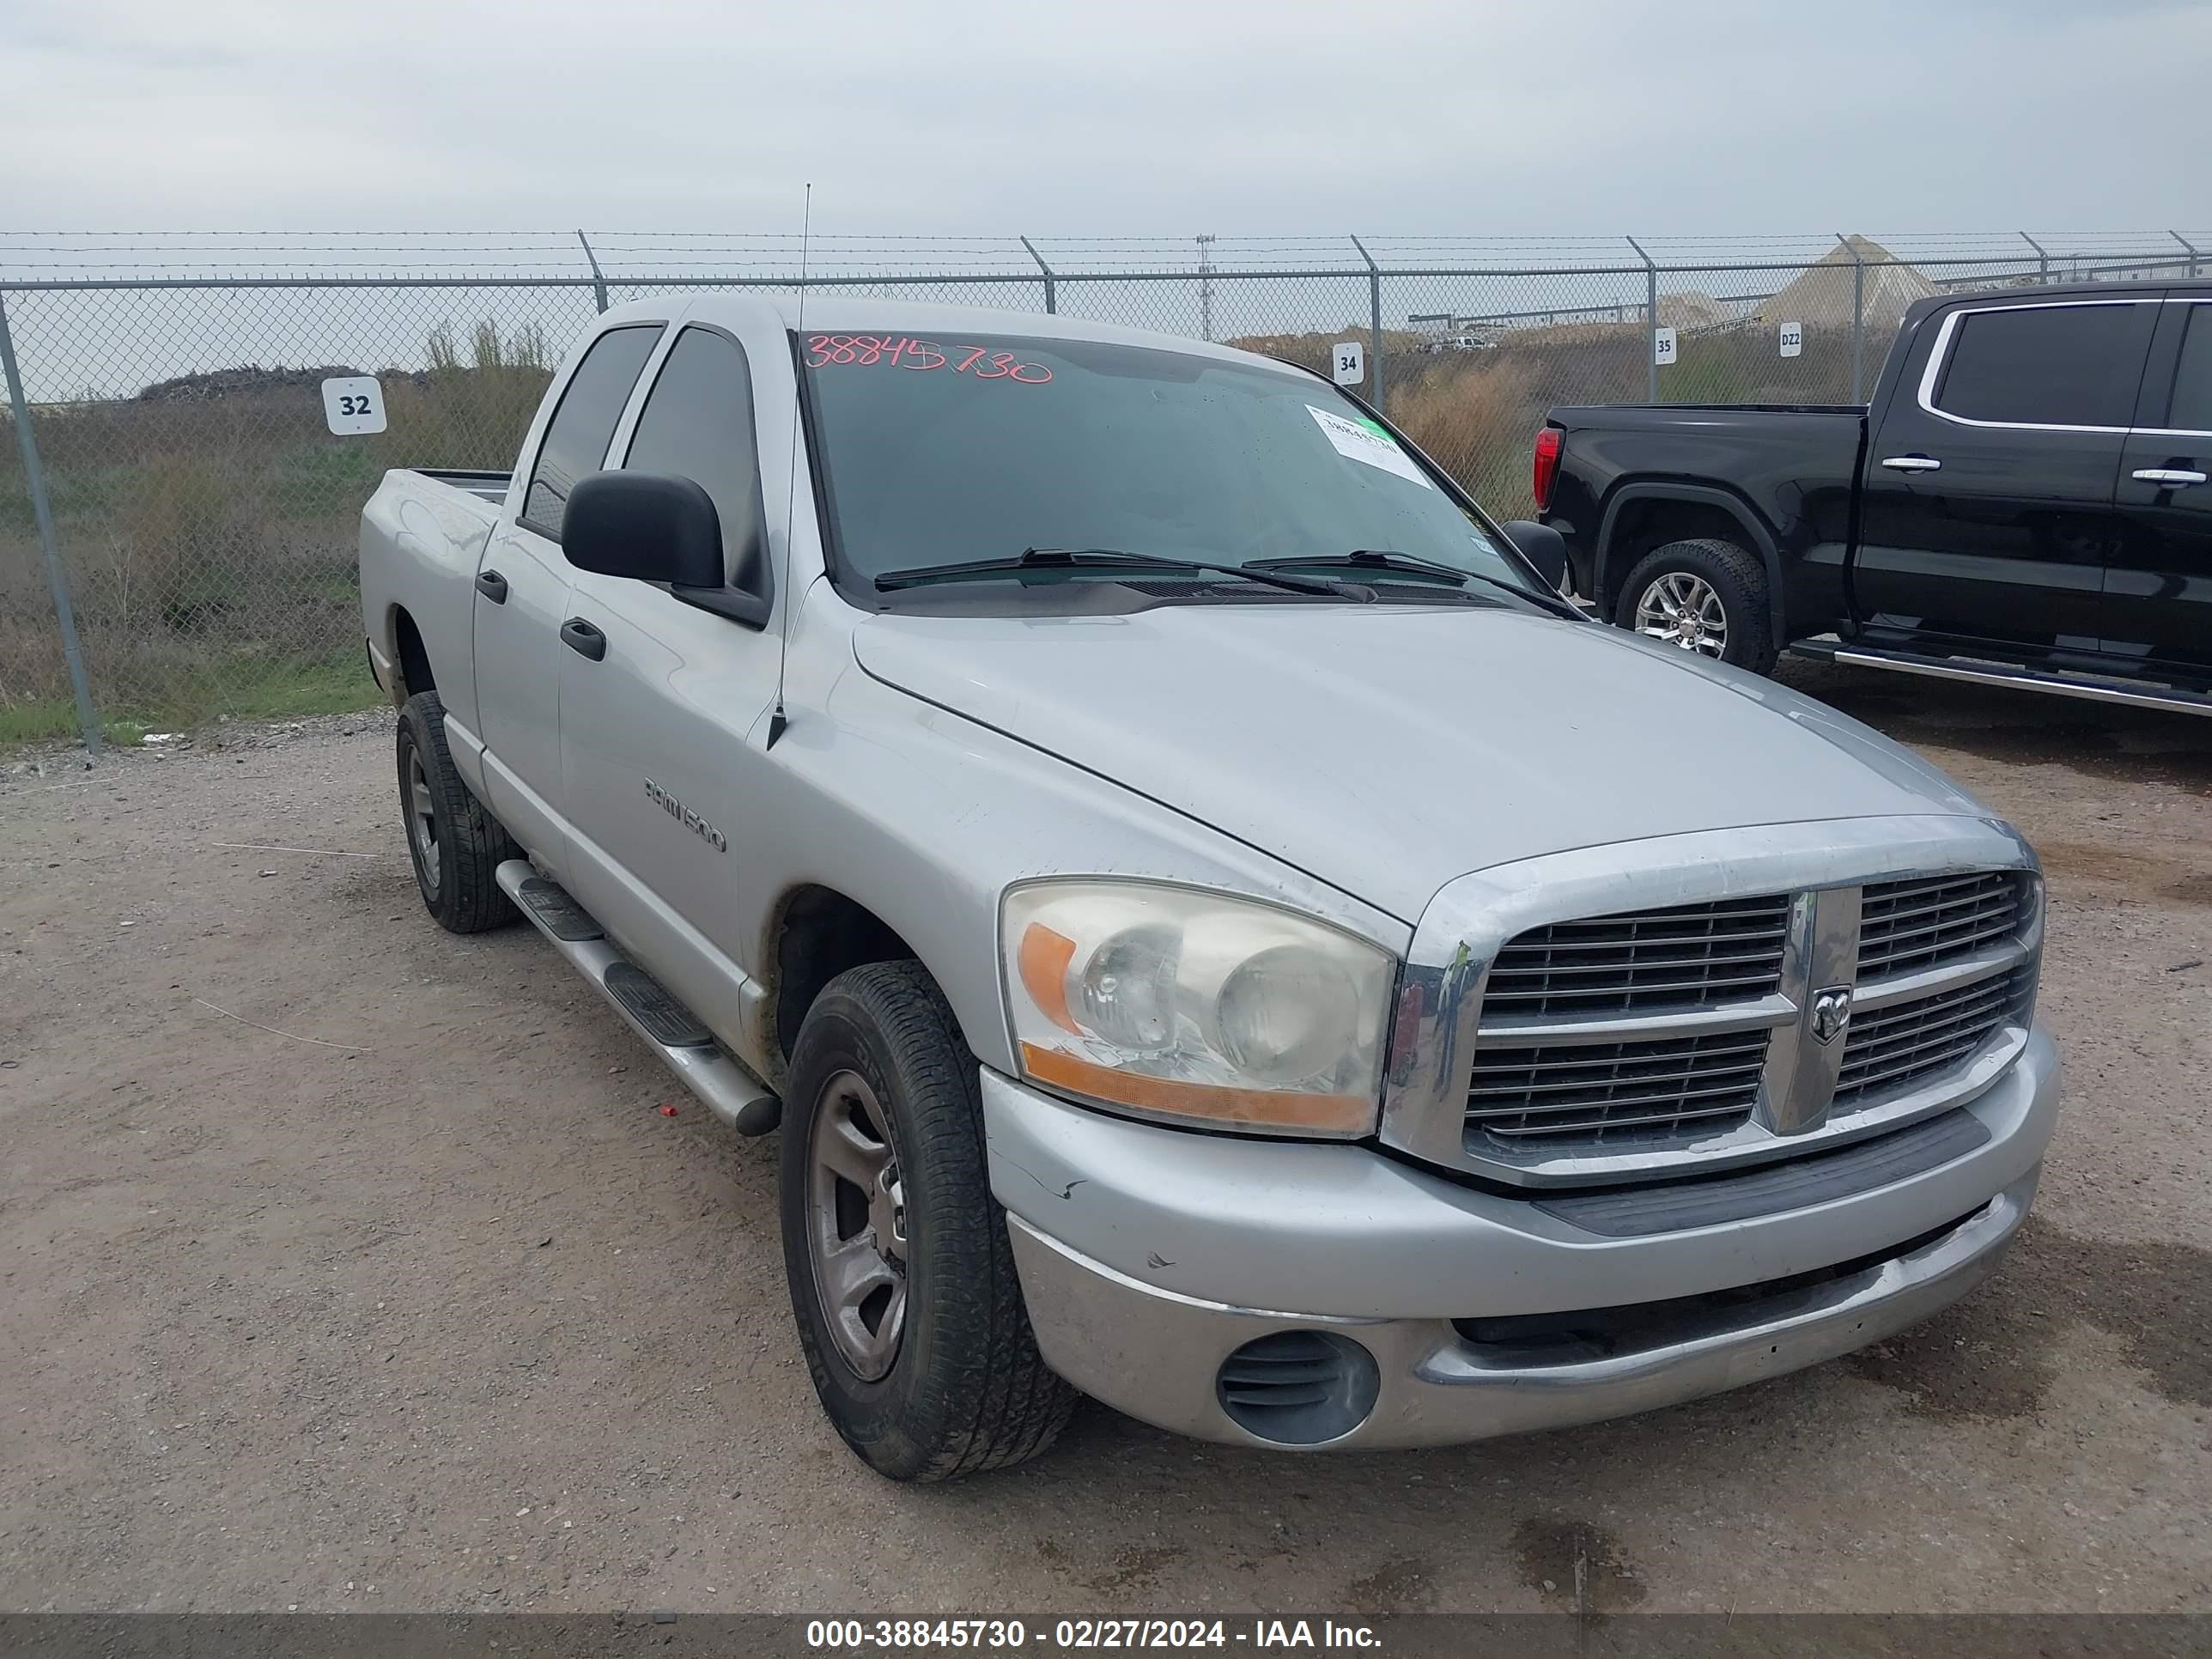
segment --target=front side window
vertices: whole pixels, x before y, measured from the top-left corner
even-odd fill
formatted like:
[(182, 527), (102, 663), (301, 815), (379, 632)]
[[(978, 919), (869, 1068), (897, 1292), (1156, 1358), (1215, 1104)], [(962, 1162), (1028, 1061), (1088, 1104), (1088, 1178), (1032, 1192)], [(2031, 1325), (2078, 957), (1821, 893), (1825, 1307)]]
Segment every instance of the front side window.
[(1939, 410), (1968, 420), (2005, 423), (2125, 428), (2130, 424), (2147, 351), (2146, 325), (2155, 307), (2125, 304), (2021, 307), (1966, 313), (1959, 319), (1933, 402)]
[(2189, 313), (2165, 425), (2170, 428), (2196, 432), (2212, 432), (2212, 304), (2198, 303), (2185, 307)]
[(1214, 566), (1337, 561), (1356, 551), (1386, 552), (1464, 572), (1530, 593), (1530, 580), (1486, 524), (1462, 509), (1428, 471), (1355, 404), (1310, 374), (1163, 348), (1079, 340), (947, 333), (928, 340), (891, 332), (804, 335), (799, 343), (841, 564), (859, 580), (958, 562), (1018, 559), (1031, 550), (1097, 550)]
[(562, 392), (560, 402), (547, 426), (524, 499), (520, 521), (526, 526), (558, 543), (568, 495), (577, 482), (602, 467), (613, 432), (642, 368), (663, 331), (659, 325), (618, 327), (601, 335), (589, 348)]
[(700, 484), (714, 501), (720, 523), (727, 578), (736, 586), (757, 586), (760, 572), (744, 568), (744, 562), (762, 556), (764, 541), (748, 363), (743, 349), (727, 335), (695, 325), (681, 331), (646, 397), (623, 465), (626, 471), (687, 477)]

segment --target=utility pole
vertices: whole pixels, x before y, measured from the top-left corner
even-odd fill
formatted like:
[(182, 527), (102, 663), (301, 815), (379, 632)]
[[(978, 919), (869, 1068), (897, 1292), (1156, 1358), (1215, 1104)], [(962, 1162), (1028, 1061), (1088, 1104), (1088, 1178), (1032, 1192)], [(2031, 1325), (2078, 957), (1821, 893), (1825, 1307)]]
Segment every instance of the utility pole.
[(1201, 336), (1208, 343), (1213, 340), (1213, 290), (1212, 276), (1213, 268), (1211, 260), (1210, 248), (1217, 239), (1213, 234), (1202, 234), (1194, 238), (1199, 249), (1200, 296), (1201, 313)]

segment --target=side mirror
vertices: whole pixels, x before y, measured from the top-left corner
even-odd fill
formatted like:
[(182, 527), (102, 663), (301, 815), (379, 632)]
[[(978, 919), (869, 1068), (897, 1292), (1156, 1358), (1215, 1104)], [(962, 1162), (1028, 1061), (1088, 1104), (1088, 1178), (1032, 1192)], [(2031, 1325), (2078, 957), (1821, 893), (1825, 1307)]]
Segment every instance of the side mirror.
[(758, 630), (767, 626), (771, 607), (767, 562), (757, 526), (736, 560), (738, 586), (726, 583), (722, 526), (714, 500), (697, 482), (684, 477), (609, 471), (591, 474), (573, 486), (561, 526), (562, 551), (568, 562), (579, 569), (669, 586), (671, 597)]
[(1561, 589), (1566, 578), (1568, 564), (1565, 539), (1556, 529), (1533, 520), (1517, 520), (1504, 523), (1500, 527), (1521, 554), (1533, 565), (1555, 591)]
[(562, 550), (568, 563), (582, 570), (651, 583), (720, 587), (724, 580), (724, 556), (719, 516), (712, 499), (700, 484), (688, 478), (612, 471), (590, 474), (572, 487), (562, 522)]

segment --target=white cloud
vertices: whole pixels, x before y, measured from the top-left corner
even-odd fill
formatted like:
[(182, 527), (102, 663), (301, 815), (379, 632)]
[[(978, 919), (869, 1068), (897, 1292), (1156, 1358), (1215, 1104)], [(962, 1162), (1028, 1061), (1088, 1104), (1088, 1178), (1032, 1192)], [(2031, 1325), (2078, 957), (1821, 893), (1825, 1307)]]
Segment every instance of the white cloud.
[(2212, 216), (2197, 151), (2212, 40), (2212, 8), (2168, 4), (2154, 24), (2120, 6), (1586, 1), (1561, 5), (1121, 0), (1111, 6), (935, 4), (479, 3), (80, 0), (66, 11), (0, 9), (10, 95), (0, 110), (9, 222), (19, 226), (785, 229), (797, 222), (801, 181), (815, 182), (817, 228), (849, 232), (1546, 234), (2160, 225)]

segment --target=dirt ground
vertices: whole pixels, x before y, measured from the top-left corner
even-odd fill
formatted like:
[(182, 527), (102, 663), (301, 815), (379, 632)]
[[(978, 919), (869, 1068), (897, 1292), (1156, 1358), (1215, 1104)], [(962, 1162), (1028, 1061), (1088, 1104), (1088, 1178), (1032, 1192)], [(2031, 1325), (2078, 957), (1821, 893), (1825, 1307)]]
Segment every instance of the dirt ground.
[(2064, 1048), (2067, 1108), (2028, 1235), (1991, 1286), (1916, 1334), (1851, 1359), (1640, 1419), (1438, 1452), (1290, 1457), (1206, 1447), (1086, 1406), (1054, 1454), (1025, 1469), (934, 1490), (890, 1486), (846, 1454), (815, 1406), (791, 1329), (773, 1204), (775, 1146), (721, 1132), (526, 927), (465, 940), (440, 933), (415, 897), (395, 812), (388, 714), (211, 736), (193, 745), (0, 775), (0, 1608), (640, 1609), (899, 1613), (1523, 1610), (1568, 1605), (1577, 1571), (1596, 1610), (2212, 1610), (2212, 1134), (2205, 1071), (2212, 1041), (2212, 724), (1802, 665), (1785, 675), (1920, 749), (2024, 828), (2042, 851), (2053, 894), (2042, 1009)]

